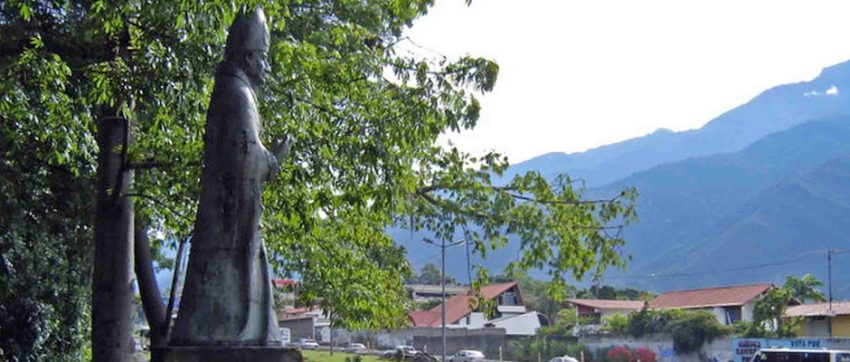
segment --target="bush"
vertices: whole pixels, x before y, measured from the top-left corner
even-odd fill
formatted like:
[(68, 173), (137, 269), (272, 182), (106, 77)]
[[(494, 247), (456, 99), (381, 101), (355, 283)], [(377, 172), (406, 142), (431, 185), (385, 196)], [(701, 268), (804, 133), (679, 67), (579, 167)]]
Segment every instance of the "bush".
[(522, 361), (537, 361), (538, 353), (543, 361), (548, 360), (555, 357), (567, 355), (577, 358), (585, 349), (584, 345), (580, 344), (572, 344), (564, 342), (551, 340), (544, 338), (526, 338), (521, 340), (511, 342), (511, 356), (513, 360)]
[(657, 354), (654, 352), (646, 348), (639, 348), (634, 351), (633, 355), (637, 361), (644, 362), (657, 362)]
[(603, 330), (604, 330), (614, 335), (623, 336), (627, 335), (629, 323), (629, 319), (626, 315), (618, 314), (614, 314), (609, 316), (604, 319), (604, 325)]
[(638, 312), (633, 312), (629, 314), (627, 331), (628, 335), (637, 338), (650, 334), (665, 332), (666, 327), (673, 321), (681, 318), (686, 313), (681, 310), (676, 309), (668, 310), (652, 310), (644, 309)]
[(657, 354), (646, 348), (639, 348), (632, 350), (625, 346), (617, 346), (608, 350), (605, 354), (605, 361), (612, 362), (657, 362)]
[(712, 313), (703, 311), (687, 312), (681, 317), (671, 322), (666, 329), (673, 339), (674, 345), (674, 349), (678, 354), (683, 354), (697, 351), (706, 343), (730, 333), (733, 330), (720, 324)]
[(629, 362), (633, 361), (633, 355), (631, 351), (625, 346), (619, 346), (613, 348), (607, 352), (606, 356), (608, 361), (613, 362)]

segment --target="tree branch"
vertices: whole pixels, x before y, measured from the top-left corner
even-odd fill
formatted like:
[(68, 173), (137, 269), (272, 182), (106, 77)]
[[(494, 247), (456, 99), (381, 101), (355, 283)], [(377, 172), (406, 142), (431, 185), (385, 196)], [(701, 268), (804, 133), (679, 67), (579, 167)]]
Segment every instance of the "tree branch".
[[(518, 191), (518, 188), (513, 187), (491, 186), (484, 186), (485, 188), (493, 191), (502, 192), (513, 198), (517, 199), (541, 204), (562, 205), (574, 205), (597, 204), (604, 204), (616, 201), (624, 195), (621, 194), (609, 199), (575, 200), (576, 201), (554, 199), (554, 200), (541, 199), (525, 196), (511, 191)], [(431, 192), (445, 190), (462, 190), (463, 186), (453, 185), (436, 184), (417, 188), (415, 192), (419, 195), (424, 195)]]
[(143, 198), (152, 201), (157, 204), (167, 209), (180, 218), (188, 223), (192, 221), (187, 217), (181, 213), (175, 210), (161, 200), (149, 195), (138, 193), (125, 193), (120, 196), (127, 197), (134, 197)]
[[(174, 162), (159, 161), (150, 159), (152, 160), (148, 160), (140, 162), (132, 162), (127, 164), (127, 169), (138, 170), (146, 170), (158, 168), (167, 169), (175, 167), (179, 164)], [(202, 162), (198, 161), (195, 161), (184, 164), (190, 166), (200, 166)]]

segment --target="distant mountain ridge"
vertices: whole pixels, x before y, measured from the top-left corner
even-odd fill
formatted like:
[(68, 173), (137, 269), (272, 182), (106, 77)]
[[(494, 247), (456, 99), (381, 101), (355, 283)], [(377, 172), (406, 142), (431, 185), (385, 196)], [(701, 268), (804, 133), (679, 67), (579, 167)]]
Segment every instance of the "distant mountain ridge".
[[(676, 285), (683, 287), (699, 287), (726, 284), (733, 280), (723, 275), (708, 277), (678, 277), (673, 280), (634, 279), (635, 275), (708, 273), (719, 264), (727, 267), (767, 263), (816, 248), (836, 247), (841, 243), (850, 244), (850, 209), (842, 211), (826, 200), (815, 200), (809, 189), (789, 188), (801, 179), (811, 180), (804, 184), (823, 190), (823, 183), (834, 182), (836, 200), (850, 199), (850, 180), (845, 184), (836, 181), (850, 157), (850, 115), (808, 122), (785, 131), (770, 135), (738, 152), (690, 159), (658, 166), (598, 189), (590, 190), (591, 193), (610, 193), (626, 185), (636, 186), (641, 194), (638, 203), (640, 222), (628, 228), (626, 251), (635, 257), (626, 273), (612, 273), (614, 282), (619, 278), (657, 290), (667, 290)], [(834, 233), (824, 237), (825, 229), (812, 217), (803, 218), (792, 224), (795, 214), (778, 212), (769, 217), (752, 215), (753, 211), (776, 204), (779, 200), (797, 205), (809, 205), (804, 215), (823, 215), (824, 220), (847, 214), (847, 235), (839, 240)], [(794, 239), (797, 246), (793, 251), (776, 248), (773, 230), (787, 229), (789, 225), (813, 240)], [(742, 282), (754, 282), (775, 280), (777, 269), (750, 273)], [(802, 267), (819, 276), (821, 270), (801, 262)], [(762, 233), (741, 233), (748, 228)], [(765, 252), (757, 253), (754, 248), (764, 248)], [(817, 175), (833, 175), (818, 180)], [(786, 190), (785, 196), (775, 190)], [(739, 222), (751, 218), (749, 223)], [(832, 173), (825, 173), (826, 166)]]
[(504, 179), (529, 170), (537, 170), (549, 178), (566, 171), (571, 177), (583, 179), (589, 187), (604, 185), (629, 175), (661, 164), (700, 156), (737, 151), (767, 135), (813, 119), (850, 113), (850, 103), (843, 92), (850, 91), (850, 60), (824, 69), (819, 76), (810, 81), (783, 85), (766, 90), (748, 102), (718, 116), (700, 129), (676, 132), (665, 129), (660, 129), (648, 135), (592, 149), (585, 152), (567, 154), (558, 152), (545, 154), (517, 164), (511, 167)]
[[(628, 186), (636, 186), (640, 195), (637, 203), (639, 222), (625, 229), (626, 252), (634, 256), (627, 270), (607, 272), (604, 283), (658, 291), (757, 282), (782, 282), (785, 276), (811, 273), (822, 280), (826, 280), (825, 248), (850, 248), (850, 104), (844, 92), (850, 91), (850, 61), (825, 69), (812, 81), (783, 85), (767, 90), (750, 101), (719, 116), (700, 129), (681, 132), (659, 130), (649, 135), (575, 154), (549, 153), (511, 167), (502, 179), (534, 169), (549, 178), (566, 171), (574, 179), (585, 179), (587, 198), (607, 197)], [(420, 242), (428, 233), (393, 230), (394, 240), (407, 248), (409, 258), (417, 268), (428, 262), (439, 263), (439, 250)], [(510, 242), (507, 247), (488, 254), (487, 260), (472, 254), (470, 263), (483, 265), (495, 274), (517, 256), (517, 242)], [(836, 257), (833, 274), (837, 298), (850, 298), (850, 256), (849, 252)], [(459, 247), (448, 251), (447, 271), (461, 282), (467, 280), (466, 253)]]

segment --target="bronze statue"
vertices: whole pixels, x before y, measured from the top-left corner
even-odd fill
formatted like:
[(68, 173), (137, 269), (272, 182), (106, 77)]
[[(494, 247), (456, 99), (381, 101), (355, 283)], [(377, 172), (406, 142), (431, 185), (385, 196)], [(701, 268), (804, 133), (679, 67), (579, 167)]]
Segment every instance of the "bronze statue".
[(201, 196), (191, 244), (189, 263), (178, 315), (169, 343), (173, 346), (268, 346), (281, 344), (273, 302), (267, 255), (261, 237), (260, 221), (262, 210), (261, 196), (264, 183), (276, 175), (279, 162), (288, 151), (288, 142), (276, 144), (272, 153), (259, 140), (262, 129), (255, 91), (262, 83), (269, 66), (267, 59), (270, 36), (262, 8), (239, 15), (231, 27), (227, 40), (224, 59), (217, 71), (205, 129), (204, 167), (201, 180)]

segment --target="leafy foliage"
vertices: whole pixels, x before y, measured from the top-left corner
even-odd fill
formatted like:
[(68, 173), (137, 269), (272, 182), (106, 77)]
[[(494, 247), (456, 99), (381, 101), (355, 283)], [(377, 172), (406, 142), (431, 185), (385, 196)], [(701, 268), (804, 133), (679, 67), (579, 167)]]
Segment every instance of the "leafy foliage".
[(627, 331), (628, 335), (637, 338), (647, 335), (652, 334), (665, 332), (669, 324), (674, 321), (683, 318), (688, 312), (677, 309), (661, 310), (650, 310), (645, 308), (639, 311), (629, 313), (628, 318), (628, 324)]
[(638, 290), (633, 288), (617, 288), (612, 286), (604, 285), (600, 286), (594, 285), (586, 289), (577, 291), (576, 294), (576, 298), (591, 299), (627, 300), (639, 300), (650, 301), (656, 296), (651, 292)]
[[(81, 175), (72, 168), (58, 162), (55, 135), (47, 134), (50, 130), (29, 127), (21, 128), (7, 115), (24, 111), (18, 105), (0, 100), (0, 190), (4, 191), (0, 203), (0, 314), (0, 360), (19, 361), (77, 361), (82, 360), (88, 327), (87, 289), (91, 268), (91, 207), (93, 196), (89, 191), (92, 180)], [(12, 98), (15, 94), (7, 93), (0, 82), (0, 93)], [(41, 119), (39, 115), (32, 114), (30, 119)]]
[[(423, 265), (418, 276), (415, 277), (408, 280), (410, 282), (422, 284), (439, 285), (441, 272), (439, 268), (432, 263), (428, 263)], [(457, 282), (454, 278), (449, 275), (444, 276), (446, 280), (446, 284), (457, 284)]]
[(731, 333), (732, 329), (720, 324), (711, 312), (703, 311), (688, 311), (678, 318), (670, 322), (665, 331), (673, 338), (673, 343), (675, 351), (679, 354), (685, 354), (698, 351), (705, 344)]
[[(304, 303), (318, 300), (335, 315), (334, 324), (349, 327), (389, 327), (405, 323), (404, 312), (410, 305), (401, 283), (412, 273), (403, 252), (384, 231), (390, 226), (433, 230), (439, 238), (450, 239), (460, 232), (481, 255), (504, 244), (509, 233), (520, 238), (522, 255), (509, 269), (547, 268), (553, 281), (546, 288), (552, 297), (563, 297), (568, 273), (577, 278), (625, 263), (619, 251), (625, 240), (608, 232), (634, 220), (635, 189), (625, 189), (608, 199), (586, 200), (566, 175), (551, 181), (534, 172), (515, 177), (504, 185), (495, 185), (491, 178), (506, 171), (508, 160), (497, 153), (474, 156), (436, 142), (444, 132), (473, 129), (481, 113), (477, 97), (493, 89), (500, 68), (490, 60), (473, 57), (431, 59), (400, 51), (403, 30), (428, 10), (431, 0), (382, 0), (363, 2), (318, 0), (263, 2), (272, 32), (270, 55), (273, 71), (260, 97), (265, 144), (289, 136), (293, 141), (291, 155), (278, 178), (265, 189), (264, 234), (277, 271), (284, 276), (300, 275), (304, 286), (299, 294)], [(0, 117), (14, 135), (29, 132), (47, 147), (36, 159), (69, 169), (72, 175), (91, 180), (97, 171), (94, 164), (96, 120), (108, 109), (130, 123), (134, 141), (123, 166), (137, 170), (129, 195), (136, 197), (136, 212), (168, 240), (181, 240), (190, 234), (197, 201), (204, 115), (211, 90), (215, 64), (220, 60), (227, 27), (241, 8), (255, 6), (260, 1), (95, 1), (87, 2), (12, 1), (0, 3), (0, 30), (4, 35), (0, 50)], [(89, 207), (86, 202), (76, 202), (73, 210)], [(79, 220), (79, 212), (67, 220)]]
[(826, 298), (823, 292), (816, 288), (823, 286), (823, 282), (817, 279), (810, 274), (806, 274), (801, 279), (793, 276), (788, 276), (784, 285), (784, 287), (790, 290), (793, 298), (801, 302), (811, 301), (818, 302), (825, 302)]
[(650, 334), (663, 333), (670, 335), (673, 339), (674, 347), (678, 353), (688, 353), (699, 350), (704, 344), (732, 332), (732, 328), (721, 325), (716, 319), (712, 313), (704, 311), (685, 311), (676, 309), (664, 310), (654, 310), (644, 309), (636, 312), (632, 312), (627, 315), (613, 315), (606, 318), (605, 330), (615, 335), (639, 338)]
[(756, 300), (754, 308), (754, 322), (740, 325), (737, 329), (746, 337), (795, 337), (795, 329), (800, 322), (799, 318), (786, 316), (785, 313), (788, 306), (794, 303), (808, 300), (821, 301), (825, 300), (822, 292), (816, 288), (824, 284), (811, 275), (807, 274), (800, 278), (788, 276), (784, 285), (780, 287), (774, 287), (770, 289)]
[(530, 337), (510, 342), (511, 359), (518, 361), (538, 361), (538, 354), (542, 360), (548, 360), (555, 357), (567, 355), (573, 357), (577, 357), (586, 350), (584, 345), (576, 343), (572, 343), (544, 337)]
[(747, 337), (791, 337), (795, 335), (794, 328), (799, 321), (795, 318), (786, 318), (785, 313), (787, 307), (794, 299), (794, 292), (786, 286), (782, 287), (775, 287), (770, 289), (756, 300), (754, 307), (754, 319), (747, 330), (743, 333)]
[(646, 348), (639, 348), (632, 350), (625, 346), (616, 346), (612, 348), (605, 353), (606, 361), (611, 362), (653, 362), (657, 361), (657, 354)]
[(629, 321), (629, 317), (627, 315), (619, 314), (613, 314), (603, 319), (604, 330), (614, 335), (624, 336), (628, 334)]

